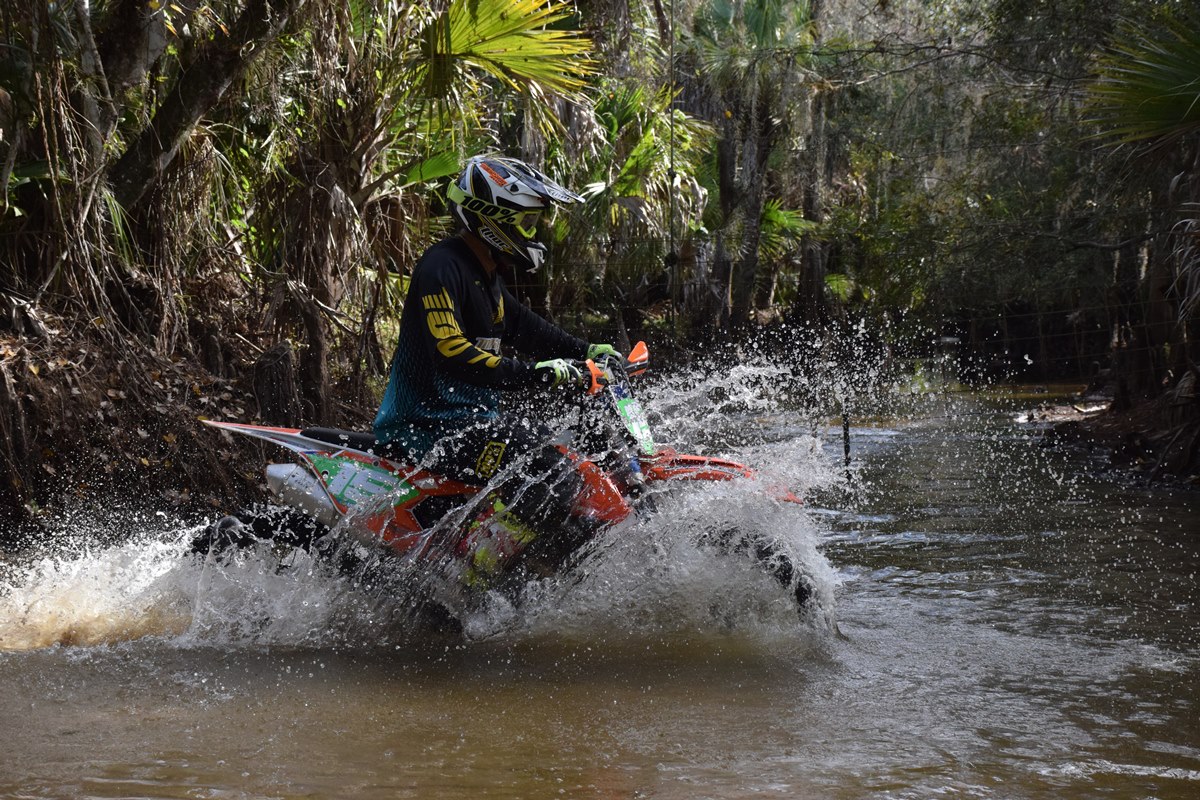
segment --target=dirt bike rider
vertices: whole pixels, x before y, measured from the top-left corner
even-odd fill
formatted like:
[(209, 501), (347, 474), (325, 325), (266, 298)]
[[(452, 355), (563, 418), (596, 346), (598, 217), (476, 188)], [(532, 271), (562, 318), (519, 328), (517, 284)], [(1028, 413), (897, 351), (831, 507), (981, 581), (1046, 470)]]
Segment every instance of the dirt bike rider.
[[(535, 486), (525, 479), (515, 496), (506, 497), (510, 511), (529, 523), (545, 522), (550, 514), (565, 514), (564, 495), (573, 496), (573, 487), (549, 486), (556, 481), (570, 480), (569, 463), (559, 451), (547, 445), (552, 433), (543, 423), (501, 411), (501, 392), (545, 385), (557, 387), (580, 382), (580, 371), (571, 361), (616, 353), (610, 344), (588, 344), (542, 318), (519, 302), (506, 287), (498, 268), (523, 264), (537, 270), (542, 264), (547, 248), (535, 238), (538, 216), (554, 204), (581, 203), (584, 199), (522, 161), (498, 156), (473, 156), (447, 192), (449, 210), (460, 226), (458, 233), (429, 247), (415, 266), (400, 323), (400, 331), (385, 395), (374, 423), (374, 433), (383, 450), (401, 454), (429, 470), (481, 486), (515, 465), (525, 474), (542, 478)], [(502, 354), (502, 344), (539, 359), (531, 364)]]

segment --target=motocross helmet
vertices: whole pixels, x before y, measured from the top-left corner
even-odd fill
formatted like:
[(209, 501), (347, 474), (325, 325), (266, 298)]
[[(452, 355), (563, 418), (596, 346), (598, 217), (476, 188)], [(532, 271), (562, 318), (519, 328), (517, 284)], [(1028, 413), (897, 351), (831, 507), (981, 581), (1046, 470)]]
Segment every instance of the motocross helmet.
[(450, 184), (447, 196), (451, 213), (466, 229), (479, 237), (500, 257), (506, 256), (526, 264), (535, 270), (542, 265), (547, 248), (536, 239), (536, 225), (541, 213), (555, 203), (570, 203), (583, 202), (583, 198), (559, 185), (544, 174), (520, 160), (496, 156), (478, 156), (471, 158), (455, 183)]

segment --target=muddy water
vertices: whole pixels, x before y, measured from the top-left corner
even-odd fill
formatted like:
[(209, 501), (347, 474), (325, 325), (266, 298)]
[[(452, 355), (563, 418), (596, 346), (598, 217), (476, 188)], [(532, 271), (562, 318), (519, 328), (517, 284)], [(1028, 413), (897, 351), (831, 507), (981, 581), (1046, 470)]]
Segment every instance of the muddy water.
[[(836, 431), (817, 429), (776, 408), (745, 408), (722, 424), (685, 412), (688, 398), (662, 396), (653, 404), (660, 428), (715, 451), (735, 453), (812, 497), (806, 508), (770, 502), (754, 484), (712, 487), (666, 501), (657, 518), (616, 532), (570, 584), (543, 586), (518, 610), (499, 603), (467, 621), (470, 641), (414, 636), (387, 598), (361, 592), (298, 554), (283, 564), (265, 551), (222, 565), (185, 558), (187, 531), (154, 518), (130, 524), (123, 545), (85, 549), (83, 543), (8, 568), (0, 581), (0, 797), (723, 798), (1200, 797), (1200, 672), (1196, 574), (1200, 559), (1200, 496), (1087, 476), (1083, 461), (1037, 447), (1035, 430), (1015, 420), (1024, 401), (966, 398), (932, 401), (913, 416), (852, 428), (855, 462), (847, 493)], [(804, 560), (819, 586), (820, 609), (800, 618), (777, 588), (745, 563), (695, 547), (696, 531), (730, 525), (773, 532)]]

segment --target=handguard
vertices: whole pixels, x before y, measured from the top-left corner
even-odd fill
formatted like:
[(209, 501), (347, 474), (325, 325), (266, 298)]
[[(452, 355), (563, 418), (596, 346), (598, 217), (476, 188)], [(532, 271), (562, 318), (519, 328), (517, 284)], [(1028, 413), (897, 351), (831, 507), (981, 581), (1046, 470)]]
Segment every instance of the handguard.
[(629, 375), (640, 375), (647, 369), (649, 356), (647, 347), (644, 341), (639, 341), (627, 357)]

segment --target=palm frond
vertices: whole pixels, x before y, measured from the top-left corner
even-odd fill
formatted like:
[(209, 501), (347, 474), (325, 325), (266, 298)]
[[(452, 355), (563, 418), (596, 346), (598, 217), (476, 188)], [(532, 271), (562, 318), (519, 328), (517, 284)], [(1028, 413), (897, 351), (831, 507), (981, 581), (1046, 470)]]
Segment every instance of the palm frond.
[[(597, 109), (610, 136), (608, 160), (603, 171), (586, 189), (590, 208), (594, 213), (593, 224), (609, 228), (610, 235), (619, 235), (619, 229), (631, 226), (646, 234), (660, 237), (670, 228), (672, 207), (686, 219), (700, 219), (705, 201), (704, 191), (689, 179), (713, 134), (710, 126), (672, 106), (672, 94), (665, 90), (650, 100), (643, 100), (644, 93), (636, 91), (614, 91)], [(645, 104), (640, 108), (633, 104), (634, 100)]]
[(1177, 241), (1173, 254), (1177, 264), (1177, 276), (1174, 288), (1180, 299), (1178, 317), (1181, 323), (1200, 317), (1200, 204), (1191, 204), (1189, 209), (1194, 216), (1180, 221), (1172, 231)]
[(566, 96), (576, 95), (585, 86), (582, 77), (593, 70), (589, 56), (591, 41), (577, 32), (552, 27), (570, 18), (570, 8), (550, 0), (453, 0), (447, 12), (427, 27), (422, 36), (422, 59), (413, 73), (428, 99), (442, 98), (453, 91), (453, 84), (466, 70), (477, 70), (495, 79), (508, 88), (520, 92), (534, 87), (541, 92)]
[(770, 63), (802, 75), (804, 66), (812, 62), (816, 28), (809, 3), (792, 0), (750, 0), (735, 3), (728, 0), (711, 0), (698, 12), (693, 38), (702, 68), (706, 73), (723, 81), (742, 82), (758, 73), (771, 71), (763, 66)]
[(804, 218), (802, 211), (784, 208), (781, 199), (771, 199), (764, 206), (761, 221), (759, 250), (762, 257), (769, 258), (778, 258), (783, 256), (792, 245), (805, 235), (814, 231), (818, 224)]
[(838, 300), (843, 303), (849, 303), (851, 299), (859, 294), (859, 287), (856, 281), (847, 274), (839, 273), (828, 273), (824, 279), (825, 285), (829, 292)]
[(1127, 21), (1119, 27), (1109, 48), (1098, 61), (1096, 76), (1088, 88), (1092, 119), (1101, 129), (1100, 136), (1114, 138), (1121, 142), (1154, 141), (1165, 144), (1200, 130), (1200, 23), (1186, 24), (1179, 20), (1169, 20), (1165, 27), (1157, 29)]

